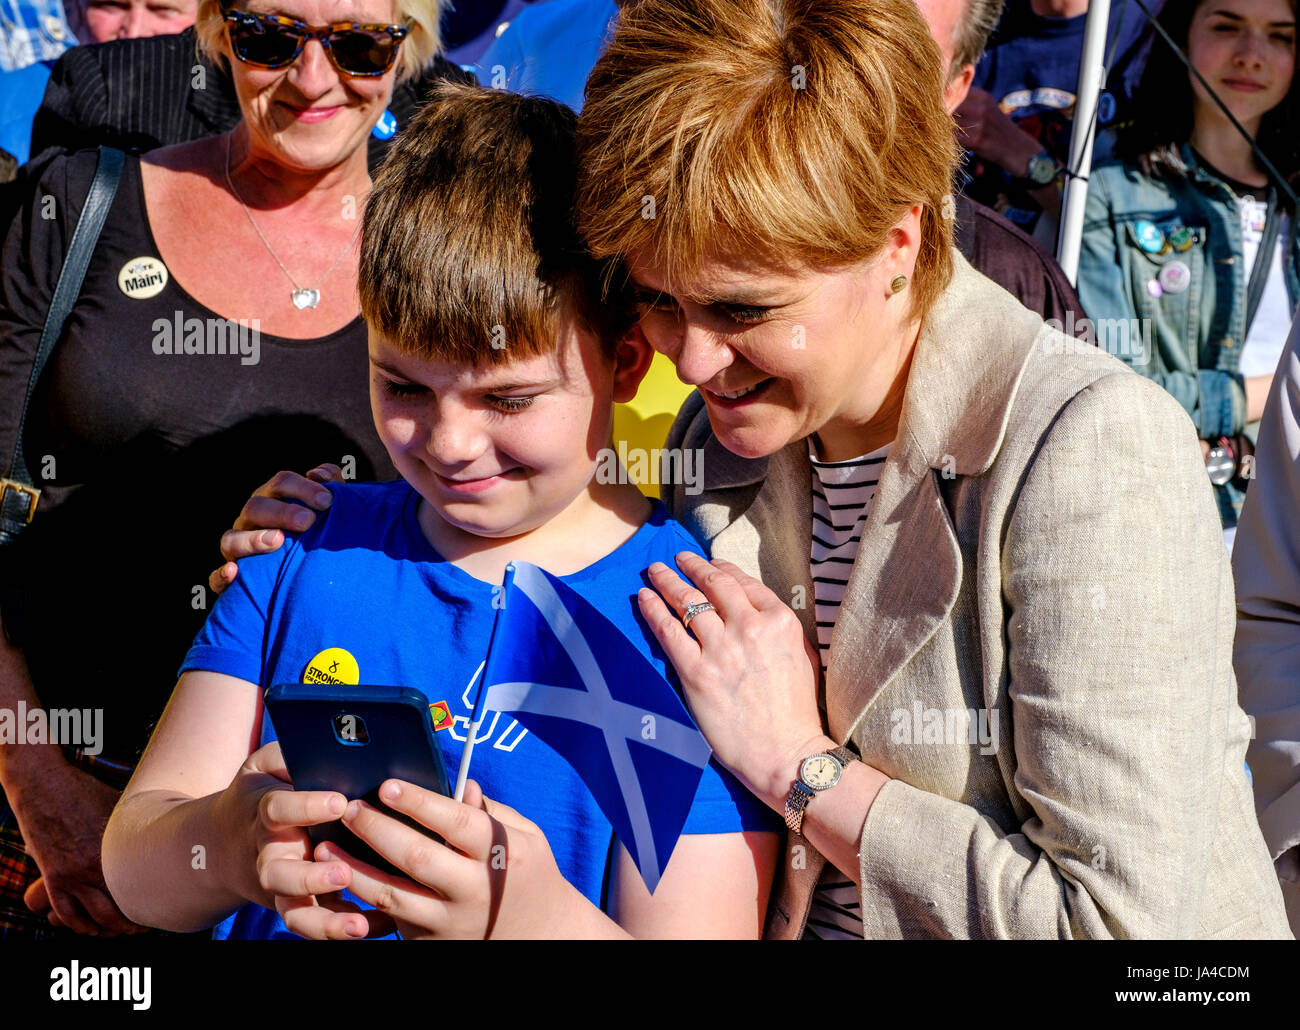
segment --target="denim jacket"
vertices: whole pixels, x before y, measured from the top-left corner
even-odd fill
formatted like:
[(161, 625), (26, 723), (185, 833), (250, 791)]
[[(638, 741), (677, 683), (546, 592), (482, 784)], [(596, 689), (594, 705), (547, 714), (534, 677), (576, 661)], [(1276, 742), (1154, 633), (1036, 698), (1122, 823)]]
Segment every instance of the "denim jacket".
[[(1154, 178), (1144, 175), (1135, 163), (1112, 159), (1095, 166), (1090, 177), (1077, 287), (1084, 308), (1096, 322), (1097, 343), (1163, 387), (1185, 407), (1202, 439), (1213, 440), (1245, 431), (1253, 439), (1257, 423), (1246, 425), (1244, 379), (1239, 370), (1246, 328), (1248, 269), (1244, 266), (1242, 232), (1236, 196), (1226, 184), (1200, 166), (1187, 144), (1180, 151), (1189, 175)], [(1293, 217), (1289, 224), (1284, 277), (1293, 314), (1300, 296), (1300, 242)], [(1191, 246), (1153, 254), (1139, 244), (1139, 222), (1153, 223), (1166, 240), (1176, 232)], [(1235, 525), (1243, 494), (1230, 484), (1217, 490), (1224, 526)], [(1162, 269), (1180, 261), (1188, 272), (1186, 289), (1170, 290), (1160, 286)]]

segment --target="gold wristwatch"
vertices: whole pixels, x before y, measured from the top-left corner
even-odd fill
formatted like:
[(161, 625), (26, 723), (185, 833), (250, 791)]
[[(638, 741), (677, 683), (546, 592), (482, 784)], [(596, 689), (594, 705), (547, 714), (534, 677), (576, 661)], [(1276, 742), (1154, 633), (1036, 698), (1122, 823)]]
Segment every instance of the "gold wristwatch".
[(805, 809), (816, 794), (826, 790), (838, 783), (843, 774), (844, 767), (859, 758), (849, 747), (841, 746), (826, 752), (818, 753), (808, 757), (801, 763), (799, 775), (786, 798), (785, 807), (785, 822), (793, 834), (802, 835), (802, 825)]

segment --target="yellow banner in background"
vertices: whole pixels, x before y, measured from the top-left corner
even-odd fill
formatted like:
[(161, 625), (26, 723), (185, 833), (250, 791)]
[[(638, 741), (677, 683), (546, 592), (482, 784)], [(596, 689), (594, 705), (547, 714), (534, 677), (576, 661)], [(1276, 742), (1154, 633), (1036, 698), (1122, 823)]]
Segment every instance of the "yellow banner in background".
[[(661, 354), (656, 353), (649, 370), (634, 399), (626, 404), (615, 404), (613, 438), (616, 452), (621, 442), (626, 445), (626, 454), (639, 450), (646, 454), (657, 453), (663, 446), (676, 414), (693, 389), (679, 381), (673, 363)], [(647, 497), (660, 498), (658, 482), (636, 482), (638, 487)]]

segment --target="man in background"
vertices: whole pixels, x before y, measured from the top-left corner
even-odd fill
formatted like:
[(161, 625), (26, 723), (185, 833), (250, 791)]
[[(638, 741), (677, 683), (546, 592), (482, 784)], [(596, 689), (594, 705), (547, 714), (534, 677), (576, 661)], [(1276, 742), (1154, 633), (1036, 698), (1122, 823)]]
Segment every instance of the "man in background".
[[(967, 194), (995, 210), (1050, 249), (1055, 249), (1065, 165), (1068, 161), (1081, 56), (1090, 0), (1011, 0), (995, 40), (979, 62), (970, 93), (955, 113), (973, 157)], [(1109, 72), (1096, 114), (1099, 130), (1116, 120), (1138, 82), (1149, 44), (1148, 22), (1138, 7), (1127, 0), (1113, 0), (1105, 45)], [(1153, 14), (1158, 13), (1163, 0), (1147, 0)]]
[[(1084, 313), (1075, 291), (1052, 255), (1017, 227), (963, 192), (955, 196), (956, 246), (972, 266), (1011, 293), (1028, 308), (1067, 327), (1073, 326), (1080, 336), (1084, 331)], [(985, 45), (1002, 15), (1003, 0), (916, 0), (939, 46), (945, 65), (945, 104), (950, 112), (958, 112), (967, 100)]]
[(117, 39), (137, 38), (177, 33), (194, 23), (197, 12), (197, 0), (69, 0), (67, 13), (70, 24), (78, 39), (85, 44), (106, 42)]

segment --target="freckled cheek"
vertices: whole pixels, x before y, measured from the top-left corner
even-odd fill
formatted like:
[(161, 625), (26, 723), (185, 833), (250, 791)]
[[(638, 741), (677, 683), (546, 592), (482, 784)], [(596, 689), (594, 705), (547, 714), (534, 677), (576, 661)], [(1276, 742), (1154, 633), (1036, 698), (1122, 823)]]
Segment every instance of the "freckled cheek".
[(502, 464), (514, 464), (535, 472), (547, 472), (557, 467), (557, 456), (563, 453), (564, 441), (568, 439), (567, 435), (558, 430), (554, 423), (519, 423), (507, 429), (499, 429), (491, 434), (490, 446), (497, 454)]
[(404, 449), (411, 447), (417, 440), (419, 436), (419, 423), (415, 418), (393, 413), (387, 413), (380, 411), (377, 420), (378, 427), (385, 441), (397, 447)]

